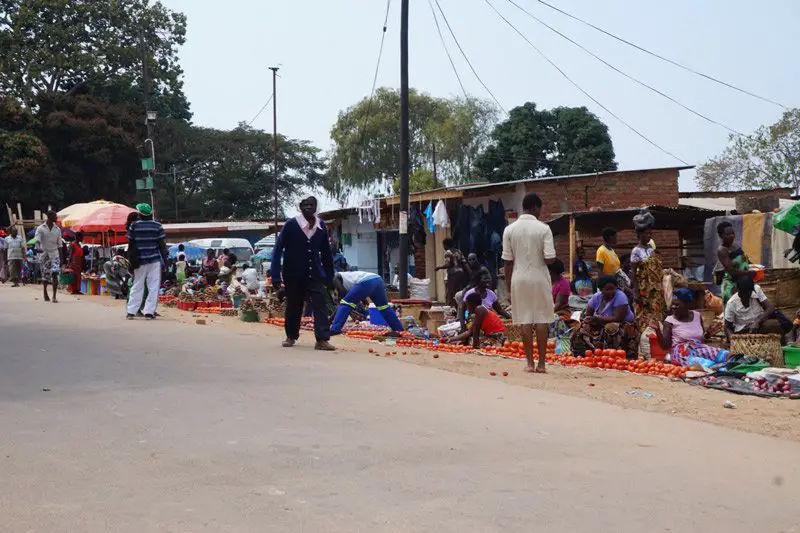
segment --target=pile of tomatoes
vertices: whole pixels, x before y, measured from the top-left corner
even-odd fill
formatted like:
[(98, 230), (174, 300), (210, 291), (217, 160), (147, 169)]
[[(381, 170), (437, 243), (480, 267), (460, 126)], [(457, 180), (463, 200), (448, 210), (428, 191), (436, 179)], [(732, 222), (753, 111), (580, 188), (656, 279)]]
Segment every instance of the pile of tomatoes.
[(433, 341), (428, 341), (410, 336), (412, 337), (402, 338), (397, 341), (397, 346), (424, 349), (437, 352), (454, 353), (468, 353), (474, 351), (472, 347), (459, 344), (450, 344), (440, 343)]
[[(313, 331), (313, 317), (301, 317), (301, 329), (309, 331)], [(282, 327), (285, 325), (285, 318), (266, 318), (261, 320), (261, 322), (272, 325)]]
[[(669, 377), (685, 377), (687, 368), (655, 360), (627, 360), (625, 350), (604, 349), (588, 350), (584, 353), (584, 357), (577, 357), (570, 353), (554, 354), (554, 342), (550, 341), (547, 346), (546, 361), (550, 363), (556, 363), (568, 367), (583, 366), (591, 368), (626, 371), (639, 374), (658, 375)], [(491, 347), (483, 349), (485, 353), (521, 359), (525, 358), (522, 342), (506, 342), (503, 347)], [(538, 357), (538, 351), (534, 345), (534, 358)]]
[[(485, 347), (482, 351), (489, 354), (521, 359), (525, 358), (523, 343), (518, 341), (506, 341), (503, 346), (493, 347)], [(548, 341), (547, 346), (547, 357), (555, 356), (555, 341)], [(538, 358), (538, 347), (534, 344), (534, 356)]]

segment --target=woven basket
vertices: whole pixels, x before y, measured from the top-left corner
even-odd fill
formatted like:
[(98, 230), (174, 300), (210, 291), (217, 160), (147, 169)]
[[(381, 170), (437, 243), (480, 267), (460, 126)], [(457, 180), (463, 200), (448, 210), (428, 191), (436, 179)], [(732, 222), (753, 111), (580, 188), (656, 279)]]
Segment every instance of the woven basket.
[(522, 325), (517, 325), (513, 324), (510, 320), (503, 320), (504, 324), (506, 328), (506, 335), (509, 341), (522, 341)]
[(755, 356), (765, 360), (773, 367), (777, 367), (781, 368), (785, 366), (783, 353), (781, 345), (781, 336), (777, 334), (734, 334), (731, 337), (730, 353), (735, 354), (743, 354), (751, 356)]

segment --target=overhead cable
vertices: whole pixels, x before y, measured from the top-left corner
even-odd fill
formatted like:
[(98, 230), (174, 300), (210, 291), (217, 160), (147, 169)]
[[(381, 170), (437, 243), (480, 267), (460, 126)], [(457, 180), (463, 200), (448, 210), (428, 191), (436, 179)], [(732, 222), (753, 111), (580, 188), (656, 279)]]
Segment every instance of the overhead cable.
[(599, 101), (570, 77), (570, 76), (545, 54), (505, 17), (489, 0), (484, 0), (487, 4), (499, 17), (521, 37), (540, 55), (551, 65), (571, 84), (588, 98), (629, 129), (641, 138), (656, 148), (685, 165), (690, 165), (686, 161), (662, 147), (658, 144), (646, 136)]
[(729, 88), (733, 90), (760, 100), (788, 110), (787, 106), (771, 99), (741, 88), (731, 83), (704, 73), (661, 55), (646, 48), (616, 35), (585, 20), (543, 0), (535, 0), (541, 4), (589, 27), (614, 39), (658, 59), (696, 75)]

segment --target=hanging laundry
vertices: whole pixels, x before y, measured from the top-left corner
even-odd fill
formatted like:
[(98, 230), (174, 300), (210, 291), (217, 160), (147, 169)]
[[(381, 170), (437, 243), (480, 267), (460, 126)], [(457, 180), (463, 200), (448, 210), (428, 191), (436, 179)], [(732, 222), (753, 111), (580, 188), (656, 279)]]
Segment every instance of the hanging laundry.
[(427, 228), (430, 233), (435, 233), (434, 214), (434, 210), (432, 202), (430, 202), (424, 211), (424, 213), (427, 225)]
[[(433, 214), (433, 218), (434, 224), (443, 228), (448, 228), (450, 224), (445, 203), (443, 200), (439, 200), (436, 206)], [(433, 228), (431, 231), (433, 232)]]
[(372, 207), (374, 219), (374, 223), (376, 224), (380, 223), (381, 218), (380, 205), (380, 200), (378, 199), (373, 199), (372, 202)]

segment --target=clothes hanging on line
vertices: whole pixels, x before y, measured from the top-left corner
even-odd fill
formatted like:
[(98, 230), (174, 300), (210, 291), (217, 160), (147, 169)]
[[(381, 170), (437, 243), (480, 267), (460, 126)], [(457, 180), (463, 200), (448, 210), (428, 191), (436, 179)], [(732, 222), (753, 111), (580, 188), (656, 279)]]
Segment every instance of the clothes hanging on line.
[(445, 203), (443, 200), (439, 200), (433, 212), (433, 221), (434, 225), (444, 228), (448, 228), (450, 225), (450, 223)]
[(435, 231), (434, 214), (434, 210), (432, 202), (429, 203), (424, 212), (427, 228), (430, 233), (434, 233)]
[(364, 200), (361, 205), (356, 208), (359, 216), (359, 223), (370, 222), (377, 224), (380, 222), (380, 199)]

